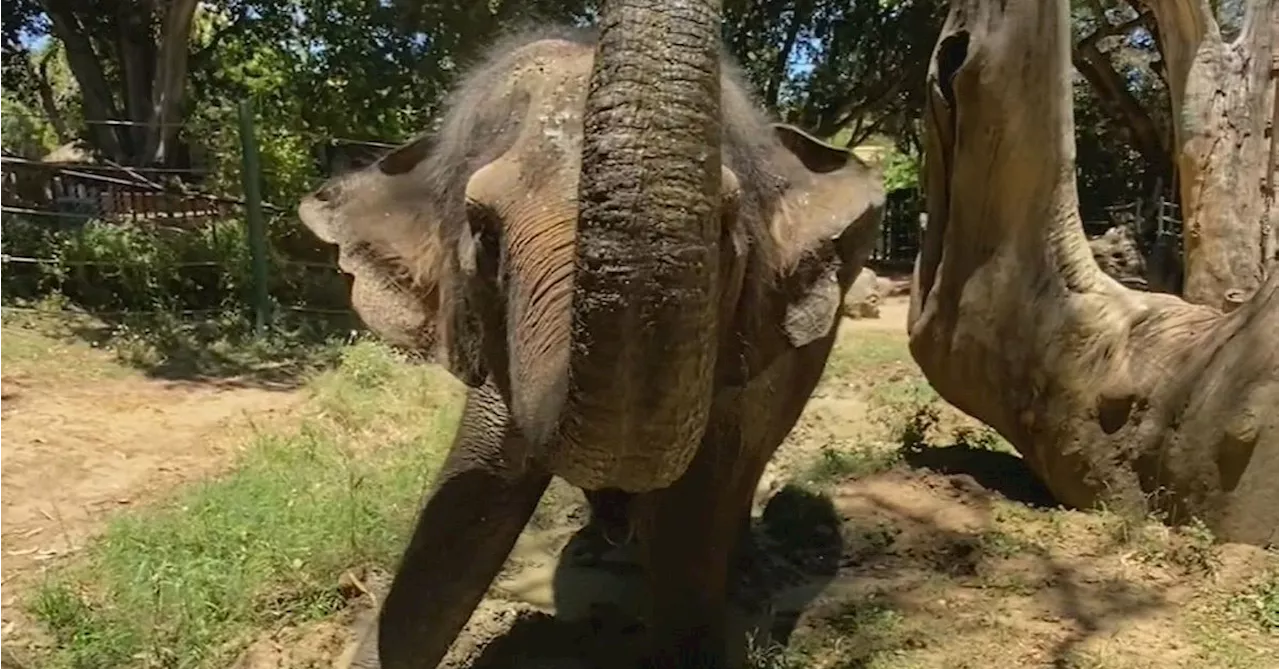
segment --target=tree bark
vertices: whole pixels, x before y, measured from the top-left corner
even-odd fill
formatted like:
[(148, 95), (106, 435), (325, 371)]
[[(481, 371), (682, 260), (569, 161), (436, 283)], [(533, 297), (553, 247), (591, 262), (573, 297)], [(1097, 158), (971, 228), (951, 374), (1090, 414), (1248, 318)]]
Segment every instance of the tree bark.
[[(86, 122), (119, 119), (119, 113), (99, 57), (70, 4), (65, 0), (40, 0), (52, 23), (54, 34), (62, 41), (65, 48), (69, 67), (80, 88)], [(90, 123), (89, 130), (95, 146), (117, 161), (125, 162), (128, 158), (114, 128), (109, 125)]]
[[(120, 67), (122, 102), (125, 120), (144, 121), (148, 116), (154, 78), (152, 67), (155, 57), (154, 39), (152, 35), (153, 19), (149, 4), (145, 11), (134, 2), (120, 2), (117, 10), (115, 43)], [(140, 163), (148, 162), (140, 155), (147, 142), (147, 127), (140, 124), (120, 128), (120, 135), (127, 139), (127, 151)]]
[[(95, 40), (101, 48), (103, 38), (91, 38), (88, 29), (78, 16), (97, 9), (65, 0), (40, 0), (52, 21), (55, 34), (64, 44), (72, 73), (81, 89), (86, 119), (95, 147), (117, 161), (126, 164), (163, 164), (170, 156), (182, 116), (182, 103), (188, 72), (189, 44), (198, 0), (166, 0), (162, 2), (125, 2), (118, 7), (112, 21), (116, 33), (105, 38), (108, 43), (114, 38), (115, 68), (120, 78), (116, 84), (110, 83), (104, 63), (112, 49), (94, 49)], [(153, 12), (162, 12), (157, 36), (153, 35)], [(129, 121), (135, 124), (107, 125), (100, 121)]]
[[(911, 352), (932, 385), (948, 402), (992, 426), (1012, 444), (1061, 502), (1083, 508), (1097, 505), (1158, 511), (1174, 524), (1200, 518), (1222, 539), (1259, 544), (1275, 543), (1277, 528), (1277, 280), (1273, 271), (1252, 298), (1231, 314), (1166, 295), (1127, 290), (1101, 271), (1090, 255), (1079, 215), (1075, 181), (1068, 1), (1060, 0), (955, 0), (934, 54), (926, 94), (926, 180), (929, 222), (916, 265), (908, 324)], [(1239, 191), (1236, 199), (1263, 200), (1257, 190)]]
[(1185, 263), (1184, 297), (1189, 301), (1231, 311), (1256, 291), (1276, 265), (1272, 217), (1277, 195), (1270, 185), (1270, 143), (1264, 138), (1274, 96), (1277, 19), (1277, 0), (1249, 0), (1241, 32), (1233, 42), (1224, 41), (1208, 0), (1146, 0), (1157, 20), (1167, 67), (1171, 101), (1174, 112), (1175, 153), (1181, 193)]
[(151, 89), (152, 97), (149, 118), (145, 156), (151, 163), (162, 164), (170, 157), (176, 137), (178, 124), (182, 117), (182, 102), (185, 91), (188, 71), (189, 46), (197, 0), (169, 0), (162, 20), (154, 70), (154, 78)]

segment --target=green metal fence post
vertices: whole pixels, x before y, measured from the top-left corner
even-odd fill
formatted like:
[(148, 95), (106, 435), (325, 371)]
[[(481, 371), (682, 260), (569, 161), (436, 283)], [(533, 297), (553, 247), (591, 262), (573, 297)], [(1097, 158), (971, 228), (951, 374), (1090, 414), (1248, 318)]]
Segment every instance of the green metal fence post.
[(255, 333), (262, 334), (268, 321), (270, 307), (267, 280), (267, 243), (261, 191), (261, 172), (257, 141), (254, 131), (252, 106), (247, 99), (239, 103), (239, 124), (242, 152), (242, 180), (246, 206), (247, 229), (250, 248)]

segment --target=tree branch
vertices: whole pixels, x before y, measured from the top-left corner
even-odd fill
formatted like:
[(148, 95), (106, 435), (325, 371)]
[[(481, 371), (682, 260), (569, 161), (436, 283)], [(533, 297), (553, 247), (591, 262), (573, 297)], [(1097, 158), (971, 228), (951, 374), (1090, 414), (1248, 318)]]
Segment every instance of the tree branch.
[(1161, 36), (1161, 45), (1168, 74), (1171, 98), (1176, 110), (1185, 94), (1186, 80), (1198, 47), (1206, 38), (1221, 45), (1221, 36), (1208, 3), (1204, 0), (1143, 0), (1155, 17)]
[[(1127, 34), (1139, 26), (1146, 26), (1151, 19), (1151, 14), (1143, 13), (1135, 18), (1116, 25), (1104, 24), (1079, 42), (1073, 51), (1072, 61), (1076, 69), (1086, 80), (1112, 117), (1126, 127), (1134, 144), (1143, 155), (1148, 164), (1159, 174), (1170, 174), (1173, 168), (1167, 140), (1157, 127), (1147, 110), (1130, 91), (1127, 85), (1112, 66), (1110, 58), (1098, 48), (1098, 42), (1105, 37)], [(1099, 16), (1099, 21), (1105, 22), (1105, 16)]]
[(1105, 16), (1100, 17), (1100, 21), (1104, 22), (1104, 26), (1099, 28), (1080, 42), (1076, 48), (1095, 46), (1098, 41), (1106, 37), (1126, 34), (1138, 27), (1146, 27), (1152, 18), (1150, 13), (1141, 13), (1137, 17), (1121, 23), (1112, 25), (1106, 22)]
[(220, 45), (222, 40), (240, 31), (249, 25), (248, 13), (241, 13), (231, 22), (215, 30), (208, 41), (190, 56), (190, 70), (194, 71), (207, 66), (209, 60)]
[(788, 25), (785, 37), (770, 77), (765, 95), (765, 101), (772, 110), (777, 108), (782, 81), (786, 78), (786, 70), (800, 30), (808, 16), (808, 2), (802, 0), (793, 4), (791, 20)]
[(905, 75), (899, 77), (890, 83), (883, 91), (858, 105), (850, 102), (834, 125), (838, 128), (845, 126), (855, 118), (867, 115), (888, 105), (903, 89), (909, 77)]
[(71, 140), (71, 134), (64, 118), (58, 106), (48, 74), (48, 66), (53, 54), (53, 50), (46, 50), (37, 64), (35, 71), (31, 73), (36, 85), (38, 95), (45, 114), (53, 128), (59, 144), (64, 144)]

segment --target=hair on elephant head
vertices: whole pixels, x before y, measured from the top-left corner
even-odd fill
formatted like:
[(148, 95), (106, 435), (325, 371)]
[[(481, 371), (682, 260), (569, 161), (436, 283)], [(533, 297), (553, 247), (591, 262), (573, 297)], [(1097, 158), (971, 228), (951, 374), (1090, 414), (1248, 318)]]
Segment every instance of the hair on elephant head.
[(830, 146), (791, 126), (768, 123), (720, 48), (718, 30), (654, 42), (679, 52), (652, 53), (644, 31), (687, 29), (649, 23), (624, 32), (603, 27), (604, 45), (593, 30), (558, 30), (518, 34), (500, 43), (463, 79), (450, 99), (438, 131), (406, 144), (367, 168), (331, 180), (301, 203), (300, 218), (317, 236), (340, 247), (341, 268), (355, 276), (351, 300), (367, 324), (390, 342), (419, 350), (436, 349), (454, 375), (473, 387), (490, 378), (499, 389), (539, 465), (581, 487), (641, 491), (664, 487), (681, 475), (697, 448), (718, 389), (747, 383), (788, 347), (801, 347), (833, 332), (842, 295), (870, 251), (884, 197), (878, 181), (850, 152)]

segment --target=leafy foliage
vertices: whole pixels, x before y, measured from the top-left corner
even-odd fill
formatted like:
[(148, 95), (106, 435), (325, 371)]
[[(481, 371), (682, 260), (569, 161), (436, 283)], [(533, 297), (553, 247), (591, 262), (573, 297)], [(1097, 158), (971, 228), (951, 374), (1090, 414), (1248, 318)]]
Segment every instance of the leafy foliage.
[(44, 155), (56, 146), (56, 137), (51, 126), (45, 118), (6, 90), (0, 98), (0, 135), (4, 152), (19, 155)]
[[(458, 74), (498, 35), (535, 22), (591, 23), (597, 0), (494, 0), (484, 3), (230, 0), (198, 6), (186, 38), (187, 63), (175, 140), (183, 149), (166, 160), (202, 171), (197, 189), (239, 196), (243, 187), (237, 103), (250, 100), (260, 147), (264, 198), (280, 207), (267, 226), (273, 252), (278, 259), (325, 262), (332, 258), (290, 215), (296, 199), (333, 172), (374, 159), (386, 146), (429, 131)], [(881, 164), (889, 190), (914, 188), (919, 178), (924, 77), (946, 6), (935, 0), (728, 0), (724, 6), (724, 39), (762, 103), (780, 117), (849, 147), (874, 139), (892, 147)], [(37, 158), (56, 145), (80, 138), (108, 157), (114, 153), (98, 127), (84, 122), (93, 95), (111, 99), (123, 116), (145, 121), (151, 112), (134, 110), (145, 91), (128, 89), (140, 66), (154, 93), (153, 73), (129, 59), (134, 50), (150, 59), (167, 43), (158, 12), (136, 19), (151, 27), (142, 32), (118, 13), (101, 14), (91, 0), (18, 0), (4, 4), (4, 147), (10, 151)], [(1079, 130), (1078, 173), (1086, 219), (1101, 219), (1105, 207), (1145, 196), (1173, 169), (1166, 151), (1137, 130), (1155, 127), (1157, 136), (1168, 128), (1168, 106), (1154, 38), (1133, 5), (1122, 0), (1076, 3), (1072, 11), (1079, 51), (1095, 47), (1100, 57), (1076, 83), (1076, 116)], [(140, 253), (138, 234), (93, 227), (59, 232), (61, 242), (28, 229), (6, 229), (6, 253), (127, 263), (116, 272), (17, 272), (5, 281), (5, 298), (31, 297), (72, 280), (89, 282), (69, 292), (98, 306), (173, 305), (191, 309), (243, 298), (245, 249), (213, 245), (208, 234), (187, 241), (148, 238), (167, 250)], [(272, 264), (272, 290), (279, 300), (333, 303), (346, 291), (340, 281), (289, 264)], [(217, 249), (227, 276), (183, 279), (160, 266), (185, 257), (208, 258)], [(68, 58), (70, 42), (87, 35), (102, 81), (85, 74), (91, 66)], [(1124, 84), (1119, 92), (1097, 84), (1108, 72)], [(1142, 115), (1121, 103), (1132, 99)], [(76, 242), (66, 236), (91, 233)]]
[(919, 154), (894, 150), (887, 153), (883, 159), (882, 166), (885, 190), (890, 192), (898, 190), (918, 188), (921, 168), (921, 160)]

